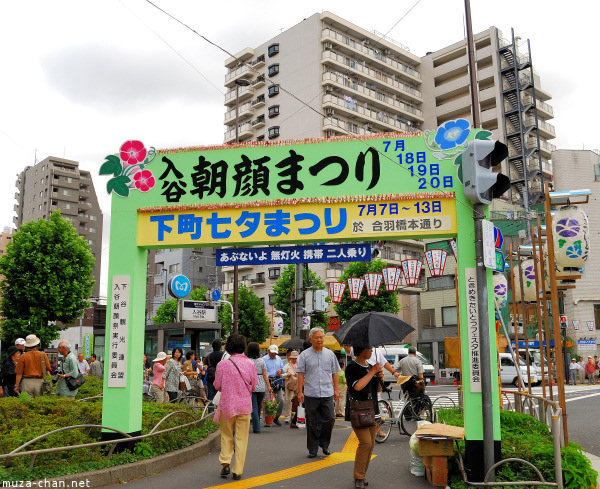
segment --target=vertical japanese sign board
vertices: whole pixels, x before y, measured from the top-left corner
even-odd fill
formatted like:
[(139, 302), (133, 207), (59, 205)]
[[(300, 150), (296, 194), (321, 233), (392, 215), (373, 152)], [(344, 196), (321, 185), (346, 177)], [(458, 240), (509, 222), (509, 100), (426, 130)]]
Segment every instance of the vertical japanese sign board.
[(113, 276), (111, 291), (112, 303), (110, 313), (110, 333), (106, 338), (108, 353), (105, 361), (108, 380), (108, 387), (116, 387), (123, 388), (127, 386), (126, 376), (127, 368), (127, 350), (128, 334), (129, 304), (130, 276)]
[[(117, 364), (105, 378), (103, 424), (132, 434), (141, 430), (141, 394), (142, 370), (137, 367), (143, 352), (145, 318), (147, 250), (188, 247), (249, 247), (258, 245), (362, 242), (397, 239), (455, 238), (458, 246), (459, 277), (465, 277), (465, 269), (475, 267), (473, 206), (464, 196), (461, 180), (462, 153), (470, 141), (490, 139), (491, 132), (472, 128), (467, 120), (448, 121), (438, 128), (420, 133), (392, 133), (353, 137), (243, 143), (232, 145), (155, 150), (139, 141), (126, 141), (117, 153), (108, 155), (100, 170), (112, 195), (109, 267), (109, 282), (113, 287), (127, 277), (129, 281), (127, 312), (121, 309), (121, 296), (117, 299), (110, 290), (107, 311), (119, 303), (120, 332), (127, 326), (126, 343), (114, 346), (106, 337), (106, 358), (111, 362), (113, 353), (124, 355), (125, 370)], [(464, 392), (466, 438), (481, 439), (481, 395), (469, 387), (472, 379), (467, 379)], [(467, 350), (467, 289), (461, 285), (459, 292), (463, 351)], [(112, 316), (107, 315), (107, 335), (113, 324)], [(499, 409), (494, 428), (499, 440)], [(488, 287), (490, 299), (492, 292), (490, 270)], [(474, 375), (465, 362), (462, 370)], [(490, 331), (494, 332), (494, 322), (490, 319)]]
[(481, 371), (480, 358), (481, 356), (479, 334), (480, 336), (478, 313), (478, 300), (477, 295), (478, 291), (477, 287), (476, 268), (467, 268), (465, 271), (465, 284), (467, 292), (467, 313), (468, 343), (469, 347), (467, 351), (468, 355), (470, 379), (470, 388), (471, 392), (481, 393)]

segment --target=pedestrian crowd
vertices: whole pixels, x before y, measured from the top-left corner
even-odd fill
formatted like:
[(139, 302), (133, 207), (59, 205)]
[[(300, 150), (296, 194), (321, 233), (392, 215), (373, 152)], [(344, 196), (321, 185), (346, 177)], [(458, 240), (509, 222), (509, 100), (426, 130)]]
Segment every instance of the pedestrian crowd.
[(576, 385), (577, 383), (584, 384), (587, 378), (588, 385), (595, 385), (599, 378), (600, 366), (600, 362), (597, 355), (592, 356), (590, 355), (585, 362), (582, 356), (576, 357), (572, 357), (569, 366), (569, 385)]

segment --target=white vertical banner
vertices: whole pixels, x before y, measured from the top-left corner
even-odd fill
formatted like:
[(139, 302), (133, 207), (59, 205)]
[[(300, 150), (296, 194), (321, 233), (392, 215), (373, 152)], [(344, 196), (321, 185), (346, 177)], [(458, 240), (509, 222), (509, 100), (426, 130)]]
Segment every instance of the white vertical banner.
[(467, 329), (469, 364), (469, 382), (471, 392), (482, 393), (481, 378), (481, 366), (480, 361), (481, 357), (480, 348), (478, 307), (477, 290), (476, 268), (465, 268), (465, 282), (467, 289), (466, 299), (467, 319)]
[(105, 340), (109, 342), (109, 354), (107, 359), (105, 359), (105, 369), (107, 366), (108, 376), (108, 387), (126, 387), (127, 352), (128, 322), (130, 295), (130, 276), (113, 276), (111, 291), (112, 297), (110, 315), (110, 332)]
[(488, 268), (495, 269), (495, 243), (494, 226), (492, 222), (488, 220), (483, 219), (482, 222), (483, 256), (484, 266)]

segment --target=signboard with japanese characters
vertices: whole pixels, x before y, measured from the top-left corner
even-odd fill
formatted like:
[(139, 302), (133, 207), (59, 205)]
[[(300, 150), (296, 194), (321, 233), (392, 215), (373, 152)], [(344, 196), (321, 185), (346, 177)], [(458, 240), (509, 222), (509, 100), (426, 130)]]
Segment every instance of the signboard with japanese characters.
[(107, 319), (110, 315), (110, 341), (107, 337), (108, 349), (108, 355), (105, 361), (105, 368), (108, 373), (108, 387), (118, 387), (122, 388), (126, 387), (128, 328), (130, 276), (113, 276), (111, 290), (111, 305), (110, 314), (107, 313)]
[(238, 248), (218, 249), (216, 256), (216, 266), (275, 264), (285, 264), (362, 261), (371, 261), (371, 255), (370, 244), (357, 243), (356, 244), (300, 246), (288, 246), (265, 248)]
[(217, 308), (213, 305), (200, 301), (190, 301), (184, 300), (182, 302), (181, 319), (185, 321), (214, 322), (217, 320)]
[(480, 362), (481, 354), (480, 350), (478, 308), (476, 268), (467, 268), (465, 271), (465, 283), (467, 291), (467, 314), (468, 342), (469, 346), (468, 353), (469, 362), (470, 386), (471, 392), (481, 392), (481, 367)]

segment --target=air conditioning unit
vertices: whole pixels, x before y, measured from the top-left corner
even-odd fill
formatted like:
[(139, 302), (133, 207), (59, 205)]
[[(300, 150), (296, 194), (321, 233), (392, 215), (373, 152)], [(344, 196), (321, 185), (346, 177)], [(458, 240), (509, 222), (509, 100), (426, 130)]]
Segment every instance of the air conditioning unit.
[(328, 115), (329, 116), (334, 114), (335, 112), (336, 111), (332, 108), (326, 108), (325, 111), (326, 115)]
[(324, 45), (324, 49), (327, 50), (331, 50), (333, 48), (333, 44), (329, 42), (325, 42)]

